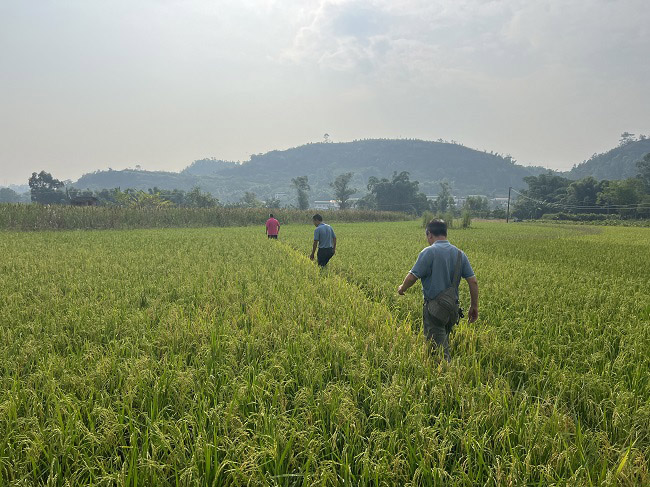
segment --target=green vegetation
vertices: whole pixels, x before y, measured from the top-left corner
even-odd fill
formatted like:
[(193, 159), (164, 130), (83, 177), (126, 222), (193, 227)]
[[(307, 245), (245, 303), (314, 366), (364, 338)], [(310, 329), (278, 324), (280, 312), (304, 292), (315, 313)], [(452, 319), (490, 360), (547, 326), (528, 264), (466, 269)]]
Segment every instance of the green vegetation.
[(311, 188), (308, 182), (308, 176), (300, 176), (292, 179), (292, 184), (297, 193), (297, 207), (301, 210), (307, 210), (309, 207), (309, 202), (308, 195)]
[[(251, 155), (250, 160), (238, 164), (216, 160), (204, 159), (195, 162), (180, 173), (130, 169), (122, 171), (110, 170), (86, 174), (73, 184), (78, 188), (96, 190), (119, 187), (146, 190), (150, 188), (175, 188), (187, 191), (196, 186), (212, 194), (222, 202), (238, 202), (247, 190), (265, 200), (282, 191), (293, 196), (288, 202), (298, 207), (298, 201), (294, 197), (295, 189), (290, 181), (298, 175), (308, 175), (312, 198), (316, 200), (335, 199), (331, 185), (336, 175), (352, 172), (351, 186), (361, 189), (366, 187), (370, 177), (387, 178), (394, 172), (408, 171), (413, 179), (419, 181), (421, 191), (427, 194), (437, 194), (441, 182), (448, 181), (457, 194), (505, 195), (509, 185), (519, 189), (524, 188), (523, 177), (538, 174), (545, 169), (537, 167), (526, 167), (519, 165), (509, 156), (471, 149), (455, 142), (412, 140), (369, 139), (343, 143), (313, 143), (285, 150)], [(362, 192), (355, 195), (361, 198)]]
[(449, 366), (430, 354), (417, 330), (422, 306), (417, 287), (401, 298), (394, 291), (426, 242), (418, 222), (337, 224), (337, 254), (323, 273), (307, 259), (313, 227), (308, 225), (283, 226), (279, 241), (267, 241), (262, 228), (134, 230), (97, 232), (3, 232), (0, 243), (0, 485), (648, 485), (650, 481), (650, 334), (650, 298), (643, 269), (650, 268), (649, 229), (479, 223), (470, 230), (454, 230), (450, 239), (466, 251), (481, 282), (481, 319), (473, 325), (462, 322), (452, 340), (452, 362)]
[(349, 200), (351, 196), (355, 194), (358, 190), (350, 187), (350, 182), (354, 175), (351, 171), (343, 174), (338, 175), (330, 185), (334, 191), (334, 199), (338, 202), (339, 208), (343, 210), (348, 209), (351, 207)]
[(650, 153), (640, 160), (636, 164), (638, 172), (635, 176), (627, 179), (610, 181), (606, 180), (598, 181), (592, 177), (574, 181), (550, 172), (536, 176), (524, 177), (529, 189), (520, 192), (513, 206), (513, 216), (523, 219), (535, 219), (547, 215), (573, 215), (571, 219), (579, 221), (587, 221), (592, 214), (594, 220), (608, 219), (614, 216), (623, 219), (639, 219), (650, 218)]
[(634, 134), (622, 133), (619, 146), (609, 151), (599, 154), (595, 154), (588, 160), (576, 166), (570, 171), (564, 174), (569, 178), (574, 180), (588, 177), (592, 177), (598, 180), (617, 180), (635, 177), (637, 173), (636, 163), (650, 152), (650, 139), (644, 135), (641, 135), (637, 138), (633, 137)]
[[(269, 210), (262, 208), (229, 207), (197, 208), (171, 207), (171, 205), (118, 207), (114, 206), (90, 207), (26, 205), (14, 204), (0, 204), (0, 230), (21, 230), (25, 231), (40, 230), (107, 229), (157, 228), (180, 227), (215, 227), (261, 225), (268, 219)], [(409, 218), (403, 213), (354, 210), (321, 212), (329, 221), (340, 222), (340, 221), (353, 222), (401, 221)], [(291, 209), (274, 210), (282, 224), (301, 223), (311, 220), (314, 212)]]

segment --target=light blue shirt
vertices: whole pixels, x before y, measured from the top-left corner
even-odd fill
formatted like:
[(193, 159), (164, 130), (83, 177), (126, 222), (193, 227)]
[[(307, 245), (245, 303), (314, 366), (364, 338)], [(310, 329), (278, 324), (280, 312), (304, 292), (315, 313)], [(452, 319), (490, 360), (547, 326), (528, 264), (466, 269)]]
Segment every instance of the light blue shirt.
[(333, 240), (336, 236), (332, 227), (324, 223), (320, 223), (316, 228), (314, 232), (314, 240), (318, 242), (318, 248), (333, 248)]
[(446, 240), (440, 240), (422, 250), (410, 272), (412, 274), (421, 280), (423, 293), (425, 299), (433, 299), (440, 293), (452, 285), (452, 283), (458, 252), (462, 253), (461, 272), (461, 277), (466, 279), (474, 276), (473, 270), (466, 255), (461, 251), (451, 244)]

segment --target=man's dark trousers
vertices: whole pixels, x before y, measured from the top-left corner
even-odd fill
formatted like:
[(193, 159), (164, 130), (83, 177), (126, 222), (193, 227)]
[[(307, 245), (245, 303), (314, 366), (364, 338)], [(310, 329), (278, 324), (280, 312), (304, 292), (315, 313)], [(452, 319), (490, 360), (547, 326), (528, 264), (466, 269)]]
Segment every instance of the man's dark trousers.
[(450, 358), (449, 335), (446, 324), (432, 316), (428, 309), (426, 300), (423, 306), (423, 331), (426, 338), (434, 343), (436, 347), (442, 347), (444, 351), (444, 356), (448, 363)]
[(318, 265), (322, 267), (323, 267), (327, 264), (334, 254), (334, 251), (332, 247), (328, 247), (330, 248), (319, 248), (317, 253), (317, 257)]

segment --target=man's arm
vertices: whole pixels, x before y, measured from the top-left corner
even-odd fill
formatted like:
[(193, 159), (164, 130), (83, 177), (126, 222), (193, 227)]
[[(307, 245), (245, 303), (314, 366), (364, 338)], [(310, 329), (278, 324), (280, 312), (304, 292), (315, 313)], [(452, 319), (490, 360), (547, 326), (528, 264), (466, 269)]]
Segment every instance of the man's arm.
[(479, 313), (478, 310), (478, 301), (479, 295), (478, 284), (476, 276), (471, 277), (466, 279), (469, 286), (471, 302), (470, 307), (468, 314), (468, 322), (471, 323), (475, 322), (478, 318)]
[(413, 274), (409, 272), (404, 279), (403, 283), (398, 287), (398, 294), (400, 295), (404, 295), (405, 291), (411, 287), (411, 286), (416, 283), (418, 278)]
[(316, 250), (318, 245), (318, 240), (314, 240), (313, 242), (313, 246), (312, 251), (310, 256), (310, 260), (313, 260), (315, 255)]
[(335, 253), (336, 249), (336, 237), (333, 237), (333, 253)]

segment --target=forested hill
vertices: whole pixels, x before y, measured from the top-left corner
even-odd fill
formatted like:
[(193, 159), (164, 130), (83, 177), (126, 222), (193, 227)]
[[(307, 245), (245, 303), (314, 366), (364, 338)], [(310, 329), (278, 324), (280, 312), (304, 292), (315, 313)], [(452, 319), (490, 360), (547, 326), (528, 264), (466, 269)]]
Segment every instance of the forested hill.
[(408, 171), (412, 180), (420, 181), (420, 191), (429, 194), (437, 194), (440, 181), (447, 180), (451, 184), (453, 193), (460, 195), (478, 194), (489, 195), (505, 195), (509, 186), (525, 188), (522, 177), (539, 174), (545, 169), (517, 165), (507, 157), (474, 150), (457, 144), (416, 140), (385, 140), (381, 139), (338, 143), (313, 143), (290, 149), (252, 156), (250, 160), (240, 164), (208, 159), (197, 161), (180, 173), (133, 171), (104, 171), (85, 175), (74, 185), (81, 189), (95, 189), (116, 187), (148, 189), (156, 186), (162, 189), (188, 189), (196, 185), (225, 201), (239, 199), (245, 191), (251, 191), (264, 198), (279, 192), (293, 193), (290, 179), (303, 175), (308, 175), (312, 199), (331, 198), (332, 192), (329, 185), (337, 175), (346, 172), (354, 172), (352, 185), (359, 189), (359, 195), (364, 194), (369, 176), (390, 178), (393, 172)]
[(566, 176), (572, 179), (580, 179), (591, 176), (598, 180), (617, 180), (635, 177), (638, 173), (636, 162), (642, 159), (648, 153), (650, 153), (650, 139), (646, 138), (641, 140), (633, 140), (623, 144), (607, 152), (600, 154), (596, 154), (586, 161), (576, 166), (570, 171), (566, 173)]

